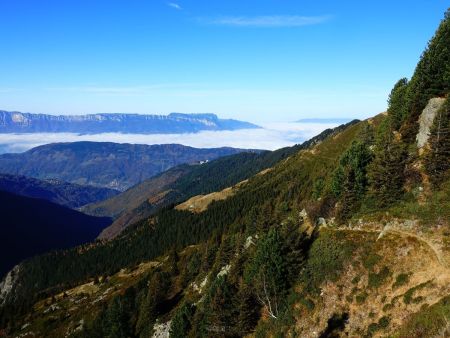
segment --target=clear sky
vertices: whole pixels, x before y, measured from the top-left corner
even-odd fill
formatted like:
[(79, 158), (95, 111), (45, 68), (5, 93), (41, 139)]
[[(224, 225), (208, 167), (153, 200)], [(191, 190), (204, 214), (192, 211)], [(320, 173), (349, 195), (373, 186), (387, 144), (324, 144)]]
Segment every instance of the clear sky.
[(376, 1), (324, 0), (169, 0), (0, 0), (0, 109), (56, 114), (72, 114), (110, 112), (166, 114), (172, 112), (201, 113), (212, 112), (224, 117), (232, 117), (259, 123), (271, 121), (290, 121), (308, 117), (368, 117), (385, 109), (387, 96), (394, 83), (401, 77), (410, 77), (421, 53), (437, 27), (448, 5), (448, 1), (434, 0), (380, 0)]

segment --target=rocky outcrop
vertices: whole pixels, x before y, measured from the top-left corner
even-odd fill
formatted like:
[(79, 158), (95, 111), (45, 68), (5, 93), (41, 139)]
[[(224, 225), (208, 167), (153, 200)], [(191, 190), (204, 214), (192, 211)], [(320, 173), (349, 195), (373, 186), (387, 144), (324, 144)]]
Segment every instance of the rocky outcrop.
[(152, 336), (152, 338), (169, 338), (170, 336), (170, 331), (171, 321), (169, 321), (165, 323), (156, 323), (154, 327), (154, 332)]
[(0, 306), (4, 304), (13, 289), (16, 282), (17, 281), (20, 270), (20, 266), (16, 265), (5, 277), (0, 283)]
[(445, 102), (445, 98), (433, 98), (429, 100), (427, 105), (423, 111), (419, 119), (420, 126), (419, 131), (416, 137), (417, 143), (419, 149), (424, 147), (428, 140), (431, 128), (436, 114)]

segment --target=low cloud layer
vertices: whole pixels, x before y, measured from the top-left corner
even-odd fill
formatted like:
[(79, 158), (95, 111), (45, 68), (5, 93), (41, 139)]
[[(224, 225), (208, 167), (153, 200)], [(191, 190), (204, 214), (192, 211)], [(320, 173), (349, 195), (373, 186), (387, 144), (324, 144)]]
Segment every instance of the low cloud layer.
[(73, 133), (45, 133), (23, 134), (0, 134), (0, 153), (17, 152), (22, 152), (37, 146), (50, 143), (63, 142), (89, 141), (146, 144), (166, 144), (175, 143), (200, 148), (222, 147), (226, 146), (240, 148), (273, 150), (300, 143), (316, 135), (325, 129), (336, 126), (336, 124), (306, 123), (273, 123), (275, 124), (265, 125), (263, 129), (248, 129), (233, 131), (206, 131), (197, 133), (185, 134), (155, 134), (151, 135), (135, 134), (108, 133), (88, 135), (81, 135)]

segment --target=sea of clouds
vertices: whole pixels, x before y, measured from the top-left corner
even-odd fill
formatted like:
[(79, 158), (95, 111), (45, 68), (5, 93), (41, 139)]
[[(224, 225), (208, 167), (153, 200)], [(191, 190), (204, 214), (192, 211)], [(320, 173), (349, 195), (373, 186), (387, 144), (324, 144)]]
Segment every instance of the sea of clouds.
[(310, 123), (271, 123), (261, 126), (264, 128), (258, 129), (245, 129), (233, 131), (204, 131), (197, 133), (173, 134), (132, 134), (112, 133), (90, 134), (62, 133), (37, 133), (15, 134), (0, 134), (0, 153), (11, 153), (22, 152), (43, 144), (62, 142), (91, 141), (142, 144), (181, 144), (198, 148), (227, 147), (254, 149), (262, 149), (273, 150), (292, 145), (301, 143), (318, 134), (325, 129), (334, 127), (338, 124)]

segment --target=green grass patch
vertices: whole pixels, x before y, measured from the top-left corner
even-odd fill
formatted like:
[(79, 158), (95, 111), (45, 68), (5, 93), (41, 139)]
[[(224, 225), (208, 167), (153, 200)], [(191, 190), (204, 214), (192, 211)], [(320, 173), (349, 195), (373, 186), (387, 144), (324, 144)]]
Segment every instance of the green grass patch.
[(352, 260), (352, 255), (357, 247), (357, 243), (345, 232), (338, 232), (330, 230), (324, 230), (314, 242), (310, 250), (309, 258), (307, 262), (306, 267), (302, 276), (302, 280), (307, 286), (310, 291), (318, 292), (320, 286), (324, 281), (329, 280), (335, 281), (344, 267), (344, 265)]
[(448, 328), (448, 323), (450, 320), (450, 296), (447, 296), (431, 306), (423, 306), (420, 311), (412, 315), (403, 325), (398, 334), (398, 338), (408, 338), (431, 337), (440, 335), (446, 327)]

